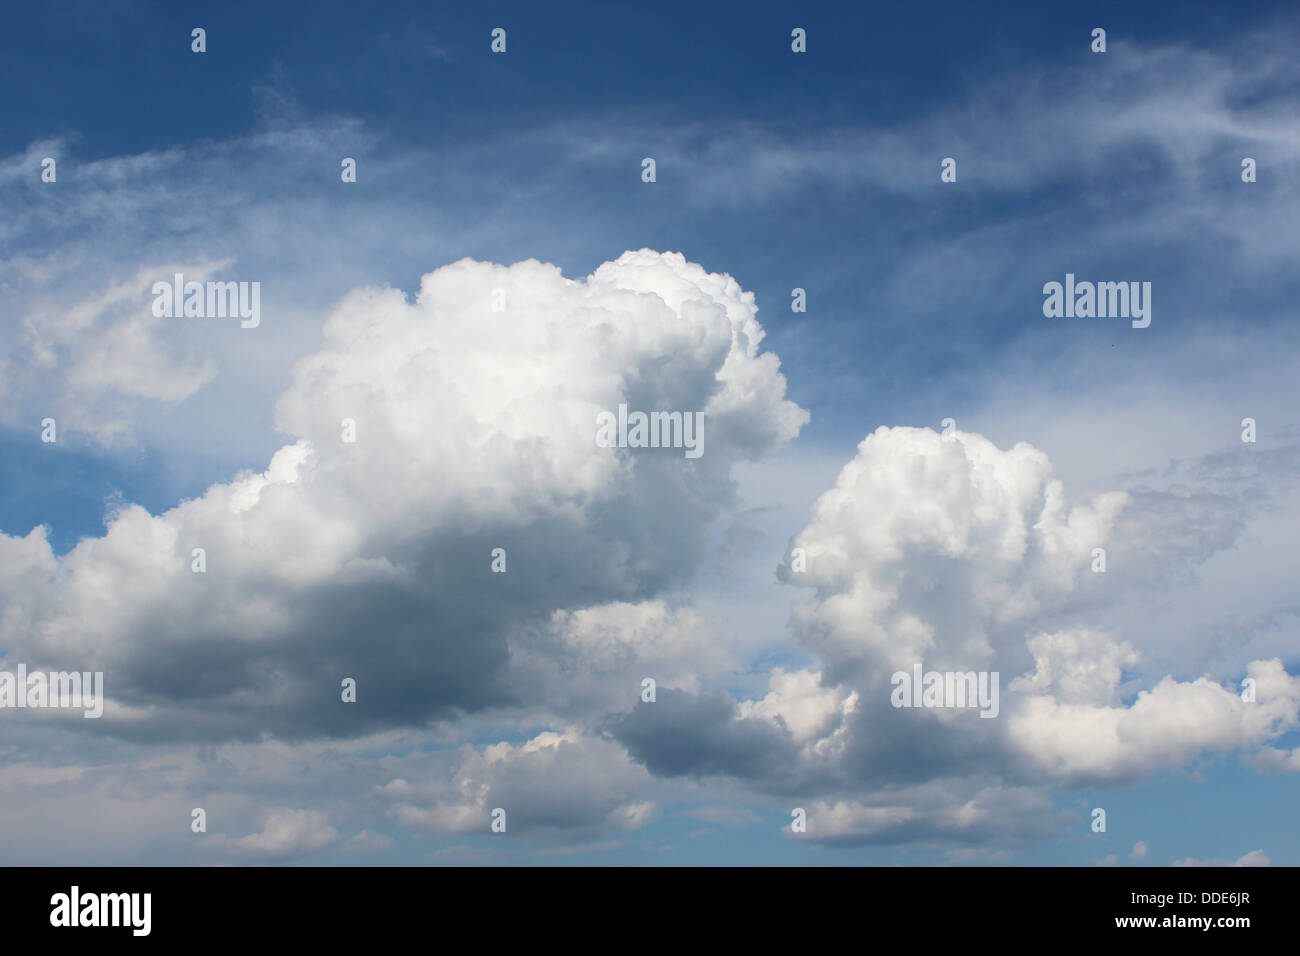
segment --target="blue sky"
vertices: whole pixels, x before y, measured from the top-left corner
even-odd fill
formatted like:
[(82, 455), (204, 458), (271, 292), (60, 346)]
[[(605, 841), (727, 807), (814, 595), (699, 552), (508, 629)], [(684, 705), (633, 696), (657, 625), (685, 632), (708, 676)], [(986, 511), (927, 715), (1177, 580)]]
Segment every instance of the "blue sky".
[[(1285, 4), (951, 4), (931, 10), (848, 4), (123, 5), (12, 9), (0, 56), (0, 477), (5, 663), (104, 669), (112, 708), (93, 728), (24, 721), (0, 753), (0, 813), (25, 827), (20, 862), (94, 862), (1024, 864), (1267, 859), (1295, 866), (1297, 620), (1292, 543), (1300, 526), (1295, 332), (1297, 19)], [(717, 394), (697, 391), (719, 371), (706, 320), (607, 293), (622, 344), (593, 354), (622, 386), (600, 396), (716, 400), (721, 430), (706, 471), (635, 456), (635, 478), (523, 455), (533, 442), (566, 450), (568, 413), (537, 411), (578, 384), (604, 390), (568, 291), (530, 268), (484, 273), (458, 261), (550, 263), (576, 281), (635, 249), (681, 253), (686, 263), (609, 269), (611, 288), (705, 297), (735, 325), (739, 300), (701, 275), (728, 274), (752, 297), (774, 365), (736, 353), (745, 375)], [(933, 654), (1000, 667), (1009, 710), (996, 729), (882, 723), (873, 683), (921, 626)], [(179, 271), (262, 284), (263, 324), (146, 319), (152, 281)], [(1042, 287), (1065, 277), (1151, 282), (1153, 323), (1045, 318)], [(347, 401), (386, 421), (385, 443), (365, 445), (364, 481), (321, 449)], [(196, 534), (227, 543), (209, 594), (160, 572), (159, 553)], [(360, 719), (311, 695), (368, 647), (362, 686), (386, 702)], [(520, 321), (559, 325), (475, 339), (475, 303), (495, 281), (513, 288)], [(1214, 695), (1276, 659), (1267, 721)], [(664, 668), (655, 725), (609, 687), (654, 665)], [(464, 324), (429, 338), (407, 314), (429, 272), (436, 301)], [(803, 588), (783, 569), (798, 542), (849, 561)], [(535, 801), (505, 837), (474, 829), (481, 801)], [(506, 444), (501, 459), (445, 457), (480, 426)], [(1107, 575), (1058, 568), (1056, 552), (1087, 552), (1106, 537)], [(256, 484), (279, 449), (306, 442), (315, 458)], [(1018, 711), (1009, 684), (1038, 668), (1037, 711)], [(499, 537), (516, 562), (502, 584), (479, 559)], [(788, 833), (794, 806), (813, 807), (808, 840)], [(1021, 533), (1032, 543), (1009, 565), (995, 542)], [(963, 436), (959, 462), (936, 433), (949, 417)], [(851, 461), (868, 476), (822, 502)], [(192, 806), (209, 808), (208, 834), (187, 829)], [(45, 415), (61, 422), (57, 444), (37, 440)], [(928, 481), (907, 470), (919, 458), (949, 476)], [(1088, 830), (1091, 807), (1108, 808), (1108, 833)], [(1053, 742), (1030, 733), (1050, 717), (1064, 728)], [(357, 183), (339, 181), (340, 158), (357, 159)], [(791, 28), (807, 29), (808, 53), (791, 53)], [(492, 28), (507, 29), (507, 53), (489, 52)], [(940, 183), (942, 158), (957, 159), (957, 182)], [(207, 30), (207, 52), (190, 52), (192, 27)], [(39, 180), (45, 156), (57, 158), (57, 183)], [(1258, 422), (1258, 442), (1239, 440), (1244, 417)], [(790, 311), (792, 288), (807, 290), (807, 312)], [(399, 305), (358, 289), (401, 289)], [(1054, 478), (1068, 503), (1056, 527)], [(261, 495), (247, 515), (227, 502)]]

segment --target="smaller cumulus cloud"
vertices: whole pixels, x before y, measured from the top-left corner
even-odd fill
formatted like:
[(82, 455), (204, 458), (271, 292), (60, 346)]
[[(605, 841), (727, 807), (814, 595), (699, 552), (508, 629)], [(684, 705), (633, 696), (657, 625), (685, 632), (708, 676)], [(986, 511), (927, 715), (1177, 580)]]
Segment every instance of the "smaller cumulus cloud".
[(1256, 849), (1244, 855), (1235, 861), (1220, 859), (1197, 860), (1191, 857), (1175, 861), (1171, 865), (1175, 867), (1266, 867), (1271, 866), (1271, 860), (1262, 849)]
[(1300, 773), (1300, 747), (1288, 751), (1271, 747), (1264, 747), (1258, 753), (1245, 758), (1246, 762), (1257, 770), (1270, 774), (1285, 773)]
[(503, 742), (482, 747), (465, 746), (461, 753), (461, 763), (450, 780), (436, 773), (423, 780), (393, 779), (379, 789), (381, 794), (394, 800), (390, 815), (407, 828), (461, 834), (490, 833), (496, 811), (503, 810), (506, 831), (562, 833), (569, 840), (590, 839), (603, 834), (636, 830), (653, 818), (656, 805), (639, 797), (649, 779), (642, 768), (632, 763), (620, 746), (601, 738), (546, 731), (519, 745)]
[(278, 808), (267, 812), (257, 832), (235, 839), (220, 837), (211, 838), (217, 847), (230, 855), (249, 861), (281, 862), (329, 847), (338, 841), (338, 831), (328, 824), (326, 813), (319, 811)]

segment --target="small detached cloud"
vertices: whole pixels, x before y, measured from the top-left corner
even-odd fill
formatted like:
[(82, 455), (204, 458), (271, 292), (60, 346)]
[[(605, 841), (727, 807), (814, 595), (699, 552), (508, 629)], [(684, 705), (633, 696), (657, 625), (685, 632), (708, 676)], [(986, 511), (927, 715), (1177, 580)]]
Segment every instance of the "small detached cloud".
[(1177, 867), (1266, 867), (1271, 866), (1271, 861), (1261, 848), (1245, 854), (1235, 861), (1217, 859), (1199, 860), (1189, 857), (1182, 860), (1174, 861), (1170, 866)]

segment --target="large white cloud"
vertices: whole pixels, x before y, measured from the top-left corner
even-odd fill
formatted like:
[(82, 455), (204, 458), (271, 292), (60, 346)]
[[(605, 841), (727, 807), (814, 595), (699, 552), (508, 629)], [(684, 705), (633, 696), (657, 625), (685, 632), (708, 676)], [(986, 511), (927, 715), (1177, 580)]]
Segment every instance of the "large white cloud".
[[(653, 596), (689, 578), (706, 553), (710, 524), (733, 497), (732, 465), (764, 455), (795, 435), (808, 415), (786, 399), (776, 357), (761, 352), (753, 295), (675, 254), (642, 250), (605, 264), (584, 282), (564, 278), (557, 268), (529, 260), (509, 267), (463, 260), (426, 275), (413, 303), (396, 290), (361, 289), (344, 300), (325, 323), (323, 348), (298, 363), (277, 415), (291, 438), (262, 474), (244, 474), (158, 516), (125, 504), (111, 516), (107, 532), (55, 558), (40, 528), (25, 537), (0, 536), (0, 564), (6, 568), (0, 638), (10, 661), (105, 672), (110, 706), (97, 730), (158, 737), (353, 734), (519, 700), (505, 676), (508, 631), (545, 624), (554, 612)], [(703, 456), (688, 460), (679, 448), (601, 448), (595, 441), (597, 413), (624, 403), (632, 410), (704, 412)], [(342, 706), (338, 688), (343, 676), (359, 680), (358, 703)], [(491, 550), (507, 550), (506, 574), (490, 572)], [(205, 548), (207, 573), (191, 573), (192, 548)], [(356, 422), (356, 442), (343, 441), (343, 419)]]

